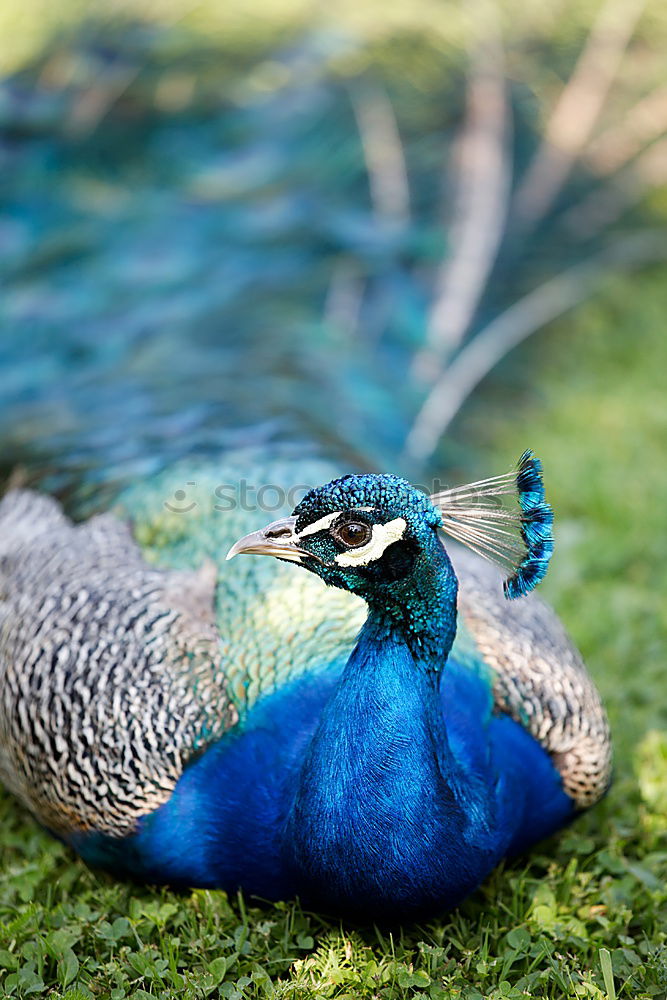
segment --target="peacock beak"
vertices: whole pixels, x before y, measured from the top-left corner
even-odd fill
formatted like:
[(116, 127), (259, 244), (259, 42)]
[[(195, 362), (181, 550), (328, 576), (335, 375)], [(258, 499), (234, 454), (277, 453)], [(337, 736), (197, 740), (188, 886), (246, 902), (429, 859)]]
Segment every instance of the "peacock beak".
[(268, 555), (299, 563), (302, 561), (300, 556), (307, 556), (311, 554), (297, 545), (298, 537), (295, 532), (296, 516), (289, 516), (273, 522), (264, 528), (248, 534), (240, 539), (232, 546), (227, 554), (226, 559), (230, 560), (239, 554), (247, 554)]

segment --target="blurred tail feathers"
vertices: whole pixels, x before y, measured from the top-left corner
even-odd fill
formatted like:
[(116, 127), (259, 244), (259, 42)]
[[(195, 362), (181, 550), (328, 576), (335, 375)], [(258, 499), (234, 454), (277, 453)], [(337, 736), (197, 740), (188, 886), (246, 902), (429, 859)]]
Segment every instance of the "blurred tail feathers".
[[(433, 470), (470, 462), (469, 449), (442, 438), (477, 386), (526, 338), (592, 294), (603, 278), (667, 256), (665, 232), (647, 228), (641, 200), (666, 182), (663, 99), (641, 46), (640, 4), (621, 5), (628, 15), (609, 33), (606, 18), (619, 6), (609, 1), (587, 35), (571, 42), (570, 75), (560, 95), (530, 87), (548, 65), (565, 59), (561, 36), (535, 44), (530, 26), (501, 27), (492, 2), (466, 27), (465, 40), (444, 64), (439, 41), (410, 35), (411, 74), (388, 72), (388, 65), (404, 66), (406, 37), (396, 34), (388, 61), (362, 38), (348, 43), (311, 29), (282, 49), (270, 38), (229, 59), (188, 39), (176, 63), (164, 59), (161, 33), (123, 22), (111, 36), (102, 24), (55, 42), (17, 77), (0, 81), (0, 136), (8, 136), (0, 202), (3, 215), (2, 384), (0, 479), (24, 463), (31, 482), (80, 503), (194, 454), (212, 455), (262, 441), (309, 442), (352, 470), (393, 471), (413, 480)], [(610, 126), (604, 112), (611, 93), (628, 118)], [(339, 61), (348, 51), (362, 68), (341, 75)], [(508, 85), (506, 51), (523, 72)], [(255, 84), (269, 65), (276, 80), (269, 88)], [(533, 559), (545, 555), (531, 533)], [(603, 58), (605, 74), (588, 72)], [(651, 124), (638, 131), (650, 108)]]

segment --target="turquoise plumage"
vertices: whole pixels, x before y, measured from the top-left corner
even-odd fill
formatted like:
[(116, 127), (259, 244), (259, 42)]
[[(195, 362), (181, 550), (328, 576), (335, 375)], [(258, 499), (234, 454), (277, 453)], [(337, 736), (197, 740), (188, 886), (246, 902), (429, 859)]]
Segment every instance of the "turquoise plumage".
[[(130, 84), (126, 97), (142, 126), (116, 143), (124, 112), (113, 106), (104, 125), (77, 133), (75, 85), (58, 96), (65, 127), (43, 93), (53, 75), (39, 68), (19, 101), (12, 80), (3, 85), (14, 144), (2, 184), (9, 215), (8, 288), (0, 306), (8, 327), (1, 348), (6, 370), (0, 425), (6, 471), (33, 488), (9, 488), (0, 502), (0, 778), (44, 826), (92, 864), (149, 882), (237, 889), (275, 900), (298, 895), (311, 906), (375, 917), (420, 913), (455, 905), (504, 857), (522, 851), (601, 798), (610, 778), (610, 742), (606, 717), (594, 685), (555, 615), (529, 592), (545, 575), (553, 547), (552, 520), (537, 460), (527, 452), (511, 473), (428, 496), (397, 475), (415, 471), (401, 448), (425, 390), (416, 374), (429, 305), (422, 272), (443, 250), (430, 220), (441, 158), (413, 156), (416, 189), (414, 225), (379, 224), (368, 196), (363, 153), (338, 83), (328, 78), (205, 118), (164, 114)], [(446, 130), (442, 94), (430, 102), (422, 126), (432, 140)], [(88, 56), (103, 67), (126, 58), (92, 42)], [(340, 155), (348, 173), (316, 150), (319, 141)], [(333, 177), (345, 188), (330, 205)]]

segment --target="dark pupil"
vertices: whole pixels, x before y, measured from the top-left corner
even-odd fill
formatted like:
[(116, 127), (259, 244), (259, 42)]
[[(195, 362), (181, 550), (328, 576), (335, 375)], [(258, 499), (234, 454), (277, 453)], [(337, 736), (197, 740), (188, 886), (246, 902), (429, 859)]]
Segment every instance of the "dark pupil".
[(352, 522), (342, 526), (339, 530), (339, 536), (346, 545), (353, 546), (357, 546), (367, 541), (370, 536), (369, 528), (366, 524), (356, 523)]

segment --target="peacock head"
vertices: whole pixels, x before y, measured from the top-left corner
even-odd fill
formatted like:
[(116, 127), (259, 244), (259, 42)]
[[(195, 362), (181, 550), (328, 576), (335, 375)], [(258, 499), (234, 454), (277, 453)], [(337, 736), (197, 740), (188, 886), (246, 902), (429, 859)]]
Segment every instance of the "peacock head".
[[(290, 515), (238, 540), (226, 555), (228, 560), (240, 553), (270, 555), (299, 564), (320, 576), (326, 583), (376, 601), (400, 590), (418, 575), (428, 575), (430, 566), (443, 561), (443, 550), (438, 538), (439, 528), (510, 571), (503, 587), (508, 599), (525, 595), (544, 578), (553, 549), (552, 529), (553, 513), (545, 501), (540, 462), (526, 451), (513, 472), (429, 496), (394, 475), (348, 475), (310, 491)], [(510, 508), (502, 500), (511, 495), (515, 504)], [(445, 565), (454, 576), (446, 556)]]
[(404, 480), (392, 475), (348, 475), (308, 492), (291, 516), (277, 521), (237, 542), (230, 551), (228, 559), (239, 553), (270, 554), (299, 563), (321, 577), (327, 584), (356, 593), (368, 600), (388, 590), (399, 581), (407, 581), (415, 571), (418, 564), (434, 557), (439, 543), (437, 533), (442, 524), (441, 516), (428, 497)]

